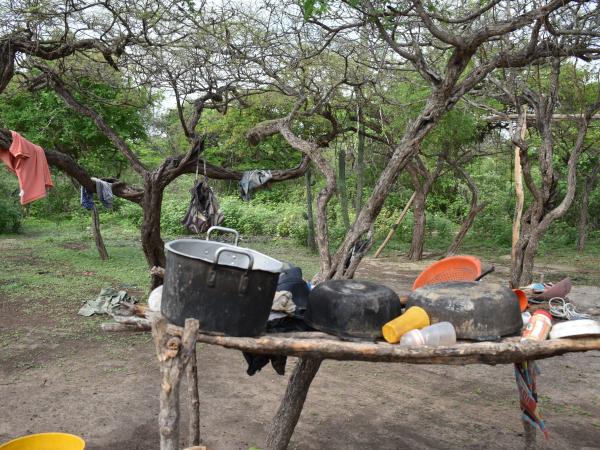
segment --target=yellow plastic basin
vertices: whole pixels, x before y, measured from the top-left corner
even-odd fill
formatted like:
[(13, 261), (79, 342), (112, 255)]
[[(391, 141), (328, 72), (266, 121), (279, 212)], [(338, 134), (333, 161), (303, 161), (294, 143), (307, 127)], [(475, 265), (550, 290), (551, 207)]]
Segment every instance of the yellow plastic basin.
[(85, 441), (81, 438), (75, 435), (64, 433), (39, 433), (20, 437), (4, 444), (0, 445), (0, 450), (84, 450), (85, 446)]

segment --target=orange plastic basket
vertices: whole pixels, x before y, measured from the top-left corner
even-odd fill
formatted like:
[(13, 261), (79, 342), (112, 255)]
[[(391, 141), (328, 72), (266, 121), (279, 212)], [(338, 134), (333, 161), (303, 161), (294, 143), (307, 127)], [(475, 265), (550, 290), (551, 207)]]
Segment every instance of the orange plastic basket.
[(481, 273), (481, 263), (478, 258), (471, 256), (450, 256), (434, 263), (421, 272), (414, 282), (412, 289), (414, 290), (426, 285), (445, 282), (456, 281), (474, 281)]

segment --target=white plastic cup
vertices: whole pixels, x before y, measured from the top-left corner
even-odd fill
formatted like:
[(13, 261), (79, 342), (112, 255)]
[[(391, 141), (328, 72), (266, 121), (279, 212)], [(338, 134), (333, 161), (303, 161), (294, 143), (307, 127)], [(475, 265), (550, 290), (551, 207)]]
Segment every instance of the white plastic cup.
[(415, 346), (448, 346), (456, 343), (456, 335), (454, 327), (450, 322), (441, 322), (419, 329), (415, 329), (410, 331), (403, 335), (400, 341), (400, 345)]

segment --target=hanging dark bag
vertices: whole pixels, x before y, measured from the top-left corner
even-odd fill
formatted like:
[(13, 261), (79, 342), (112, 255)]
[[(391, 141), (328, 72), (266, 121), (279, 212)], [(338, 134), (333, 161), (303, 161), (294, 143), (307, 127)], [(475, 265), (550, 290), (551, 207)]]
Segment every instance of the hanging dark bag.
[(223, 222), (224, 217), (220, 210), (219, 204), (216, 195), (205, 180), (198, 180), (195, 185), (191, 190), (192, 196), (188, 210), (185, 216), (182, 220), (182, 223), (191, 233), (198, 234), (206, 232), (210, 227), (219, 225)]

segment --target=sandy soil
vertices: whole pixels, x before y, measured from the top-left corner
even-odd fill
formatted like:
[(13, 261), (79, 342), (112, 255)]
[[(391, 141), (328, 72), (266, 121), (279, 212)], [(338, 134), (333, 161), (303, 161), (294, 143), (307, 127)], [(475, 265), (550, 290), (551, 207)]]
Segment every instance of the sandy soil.
[[(312, 386), (290, 448), (303, 450), (344, 449), (405, 449), (442, 448), (446, 449), (519, 448), (523, 447), (521, 423), (512, 366), (425, 366), (325, 361)], [(157, 423), (159, 375), (150, 334), (102, 334), (95, 324), (85, 336), (74, 339), (68, 332), (68, 325), (48, 337), (45, 331), (53, 319), (41, 317), (36, 324), (24, 312), (28, 301), (6, 303), (0, 296), (0, 326), (4, 336), (19, 336), (18, 346), (5, 339), (0, 346), (0, 442), (25, 434), (48, 431), (64, 431), (81, 435), (87, 442), (87, 449), (158, 449)], [(253, 377), (246, 376), (244, 359), (239, 352), (203, 345), (198, 350), (203, 439), (209, 449), (245, 449), (262, 446), (270, 421), (285, 389), (287, 377), (278, 376), (269, 366)], [(552, 437), (540, 447), (556, 449), (600, 449), (600, 351), (583, 354), (574, 354), (541, 361), (542, 374), (539, 381), (542, 408)], [(378, 280), (401, 292), (406, 290), (424, 263), (413, 265), (386, 259), (366, 262), (358, 277)], [(599, 288), (578, 287), (581, 296), (592, 308), (600, 305)], [(289, 358), (286, 373), (291, 372), (295, 359)], [(76, 316), (74, 310), (69, 320), (90, 320)]]

